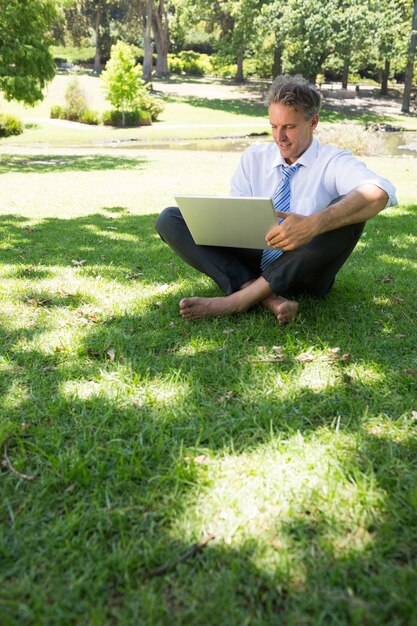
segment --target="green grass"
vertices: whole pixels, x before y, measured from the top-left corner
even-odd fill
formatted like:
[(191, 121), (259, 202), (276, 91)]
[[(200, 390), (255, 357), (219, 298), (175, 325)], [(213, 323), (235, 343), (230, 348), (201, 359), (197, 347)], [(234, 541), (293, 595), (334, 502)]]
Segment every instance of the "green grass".
[[(0, 562), (0, 624), (6, 626), (226, 626), (233, 625), (268, 626), (416, 626), (417, 476), (416, 444), (415, 231), (417, 159), (366, 157), (371, 167), (395, 182), (401, 204), (370, 221), (355, 252), (340, 273), (333, 292), (323, 301), (302, 299), (298, 318), (288, 327), (279, 327), (267, 311), (258, 307), (246, 315), (184, 323), (178, 313), (178, 299), (189, 294), (218, 294), (216, 286), (174, 256), (154, 232), (155, 215), (180, 192), (226, 193), (239, 153), (160, 150), (9, 148), (2, 142), (0, 173), (0, 449), (1, 453)], [(192, 546), (212, 534), (214, 538), (183, 561)]]
[[(412, 207), (392, 210), (374, 220), (326, 302), (302, 301), (300, 318), (288, 328), (280, 328), (263, 309), (232, 318), (185, 323), (178, 317), (177, 300), (186, 293), (217, 293), (212, 284), (175, 258), (154, 233), (154, 216), (105, 211), (71, 219), (30, 219), (16, 215), (2, 216), (1, 281), (1, 440), (15, 469), (36, 479), (25, 481), (3, 468), (2, 495), (2, 624), (278, 624), (416, 624), (417, 616), (414, 601), (417, 487), (415, 396), (414, 296), (410, 290), (415, 271)], [(180, 555), (209, 532), (217, 536), (200, 554), (180, 564)], [(147, 578), (146, 573), (163, 564), (169, 568), (164, 576)]]

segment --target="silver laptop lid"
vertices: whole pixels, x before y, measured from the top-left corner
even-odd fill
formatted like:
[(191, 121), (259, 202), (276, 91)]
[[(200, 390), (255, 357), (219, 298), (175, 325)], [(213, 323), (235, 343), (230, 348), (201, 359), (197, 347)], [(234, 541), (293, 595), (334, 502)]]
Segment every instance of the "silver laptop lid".
[(269, 249), (264, 239), (266, 234), (277, 223), (277, 219), (271, 198), (251, 197), (235, 197), (176, 195), (175, 199), (196, 244), (205, 245), (265, 249)]

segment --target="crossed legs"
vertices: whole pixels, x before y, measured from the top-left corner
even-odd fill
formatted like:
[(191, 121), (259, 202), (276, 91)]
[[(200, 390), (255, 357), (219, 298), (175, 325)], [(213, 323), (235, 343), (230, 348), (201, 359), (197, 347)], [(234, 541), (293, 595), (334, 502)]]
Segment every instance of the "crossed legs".
[(196, 245), (191, 236), (178, 208), (170, 207), (162, 212), (157, 221), (156, 228), (162, 239), (182, 258), (190, 265), (213, 279), (223, 291), (224, 296), (211, 298), (197, 297), (188, 297), (180, 300), (180, 314), (185, 319), (197, 319), (221, 316), (247, 311), (255, 305), (260, 303), (273, 313), (280, 324), (286, 324), (294, 318), (298, 310), (298, 303), (294, 300), (287, 298), (288, 293), (306, 293), (320, 298), (330, 290), (337, 272), (349, 256), (356, 244), (363, 229), (363, 224), (352, 225), (318, 236), (306, 246), (285, 254), (269, 265), (261, 275), (260, 264), (262, 250), (253, 250)]

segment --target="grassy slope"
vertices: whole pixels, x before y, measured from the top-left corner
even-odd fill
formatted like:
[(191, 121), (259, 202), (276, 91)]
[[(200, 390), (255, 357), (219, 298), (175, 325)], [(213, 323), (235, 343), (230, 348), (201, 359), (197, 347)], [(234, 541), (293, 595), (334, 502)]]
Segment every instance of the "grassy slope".
[[(25, 625), (170, 626), (268, 625), (412, 626), (416, 624), (417, 488), (415, 390), (415, 239), (413, 235), (416, 168), (414, 160), (369, 158), (370, 165), (396, 182), (402, 207), (388, 210), (367, 225), (365, 234), (326, 302), (302, 301), (300, 315), (291, 327), (280, 328), (264, 309), (233, 318), (184, 323), (178, 317), (177, 301), (185, 294), (217, 294), (215, 286), (173, 256), (154, 233), (154, 215), (185, 180), (214, 193), (225, 189), (239, 154), (176, 152), (139, 151), (73, 154), (58, 150), (56, 154), (1, 155), (0, 405), (0, 443), (12, 466), (3, 466), (0, 518), (0, 623), (9, 626)], [(191, 545), (212, 533), (216, 536), (201, 552), (180, 563)], [(147, 576), (161, 564), (167, 567), (164, 576)], [(16, 471), (36, 478), (30, 481), (12, 473)]]

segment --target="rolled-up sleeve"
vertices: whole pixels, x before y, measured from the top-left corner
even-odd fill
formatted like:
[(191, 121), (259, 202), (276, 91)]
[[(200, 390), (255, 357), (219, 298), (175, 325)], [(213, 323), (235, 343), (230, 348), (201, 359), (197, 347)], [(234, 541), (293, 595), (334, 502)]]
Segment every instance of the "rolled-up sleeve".
[(340, 196), (345, 195), (360, 186), (367, 184), (372, 184), (378, 187), (387, 193), (388, 199), (385, 208), (397, 205), (396, 190), (390, 181), (380, 176), (368, 168), (364, 162), (357, 159), (349, 153), (340, 153), (332, 162), (332, 168), (336, 183), (337, 191)]

